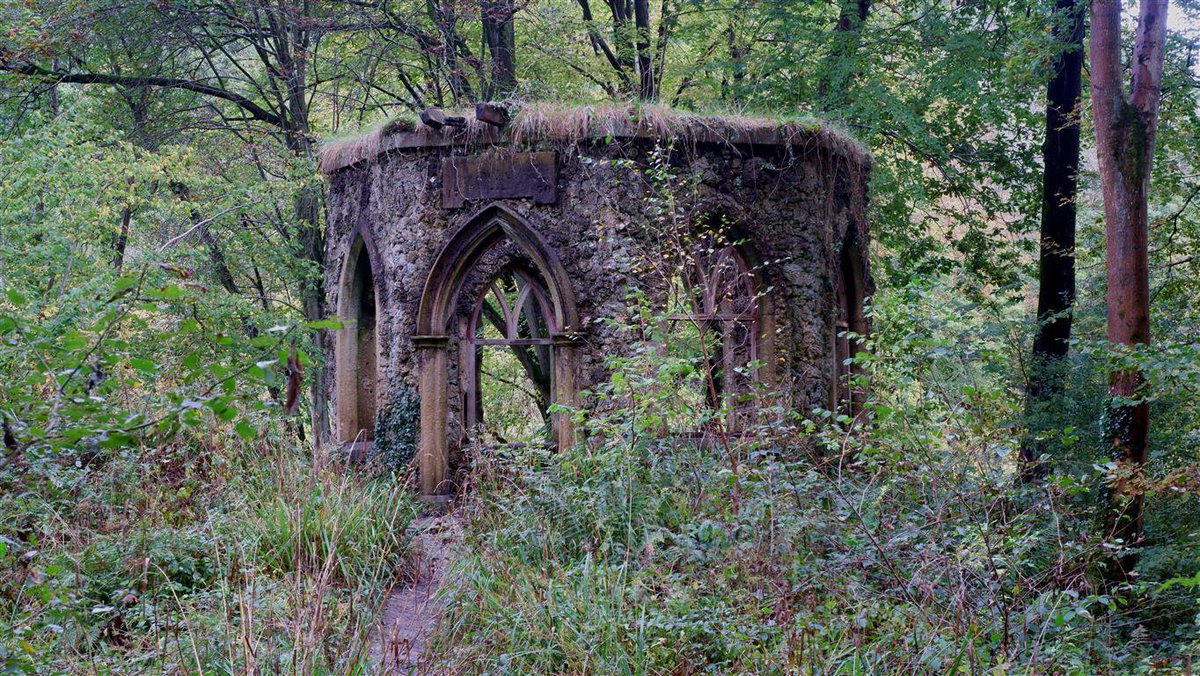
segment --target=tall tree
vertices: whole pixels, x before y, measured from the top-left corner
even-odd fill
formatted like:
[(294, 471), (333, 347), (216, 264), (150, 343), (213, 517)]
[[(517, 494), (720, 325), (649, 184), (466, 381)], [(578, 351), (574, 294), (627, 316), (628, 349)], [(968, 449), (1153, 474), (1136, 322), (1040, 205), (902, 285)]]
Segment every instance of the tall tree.
[[(1077, 181), (1080, 157), (1080, 107), (1085, 24), (1083, 7), (1075, 0), (1056, 0), (1053, 33), (1061, 49), (1055, 60), (1047, 92), (1045, 139), (1042, 147), (1043, 165), (1039, 257), (1039, 291), (1028, 398), (1032, 421), (1064, 388), (1065, 359), (1068, 355), (1076, 290), (1075, 275), (1075, 253)], [(1031, 434), (1021, 445), (1021, 459), (1025, 466), (1024, 477), (1031, 478), (1039, 473), (1036, 463), (1044, 448)]]
[(514, 17), (515, 8), (513, 0), (480, 0), (481, 24), (484, 41), (490, 56), (490, 78), (486, 91), (486, 98), (500, 98), (512, 92), (516, 85), (515, 64), (515, 40)]
[[(1148, 200), (1161, 97), (1168, 0), (1140, 0), (1129, 94), (1124, 89), (1121, 42), (1121, 0), (1092, 0), (1091, 69), (1093, 111), (1104, 205), (1107, 246), (1107, 337), (1112, 345), (1125, 349), (1149, 343)], [(1144, 375), (1137, 368), (1125, 368), (1111, 374), (1109, 388), (1112, 399), (1107, 432), (1118, 465), (1110, 486), (1110, 502), (1106, 523), (1109, 537), (1123, 541), (1125, 547), (1111, 559), (1105, 576), (1113, 586), (1129, 580), (1137, 561), (1136, 548), (1142, 537), (1144, 495), (1137, 479), (1146, 460), (1149, 425), (1149, 405), (1143, 396)]]
[[(300, 0), (239, 2), (220, 0), (214, 2), (142, 3), (111, 3), (88, 8), (81, 16), (121, 17), (137, 24), (139, 31), (152, 31), (159, 42), (179, 47), (133, 74), (110, 63), (94, 61), (94, 54), (63, 40), (70, 57), (43, 64), (39, 50), (32, 47), (23, 51), (0, 51), (0, 71), (27, 76), (34, 81), (49, 84), (107, 85), (130, 89), (147, 88), (181, 90), (207, 98), (210, 110), (237, 134), (237, 126), (249, 123), (266, 125), (294, 157), (309, 159), (316, 154), (310, 119), (313, 89), (312, 60), (318, 41), (339, 24), (330, 6)], [(298, 276), (297, 291), (306, 319), (317, 322), (325, 315), (320, 281), (312, 275), (324, 262), (324, 239), (321, 214), (322, 188), (307, 185), (294, 197), (293, 212), (279, 223), (297, 260), (309, 262), (311, 270)], [(320, 445), (329, 440), (329, 427), (326, 379), (324, 369), (312, 369), (311, 393), (314, 440)], [(319, 358), (325, 352), (323, 335), (314, 346)]]
[(633, 0), (633, 5), (636, 35), (635, 42), (635, 49), (637, 56), (637, 68), (639, 76), (639, 99), (646, 101), (657, 101), (657, 83), (655, 78), (651, 48), (651, 33), (649, 0)]
[[(607, 38), (601, 28), (601, 24), (595, 17), (589, 0), (578, 0), (593, 53), (603, 55), (620, 82), (616, 87), (605, 86), (612, 94), (631, 95), (643, 101), (653, 102), (659, 99), (667, 47), (671, 40), (678, 17), (671, 0), (663, 0), (659, 7), (658, 25), (655, 29), (649, 0), (604, 0), (611, 13), (610, 31)], [(602, 82), (594, 73), (587, 78)]]
[(818, 83), (817, 98), (823, 109), (833, 111), (845, 105), (848, 87), (857, 69), (856, 53), (861, 39), (861, 30), (868, 17), (871, 7), (871, 0), (843, 0), (830, 42), (830, 61), (825, 66)]

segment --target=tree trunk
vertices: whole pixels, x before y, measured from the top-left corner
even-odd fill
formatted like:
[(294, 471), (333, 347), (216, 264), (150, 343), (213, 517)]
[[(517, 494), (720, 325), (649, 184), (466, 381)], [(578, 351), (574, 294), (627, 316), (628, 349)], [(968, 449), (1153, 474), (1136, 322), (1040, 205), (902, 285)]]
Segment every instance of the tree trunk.
[(635, 46), (639, 78), (639, 99), (652, 102), (657, 99), (657, 82), (654, 73), (650, 41), (651, 32), (650, 21), (649, 0), (633, 0), (634, 17), (636, 31)]
[[(311, 36), (304, 26), (309, 17), (280, 12), (277, 18), (268, 12), (270, 28), (276, 45), (275, 56), (279, 62), (279, 74), (287, 94), (281, 126), (287, 148), (299, 158), (314, 159), (314, 142), (310, 135), (309, 84), (307, 80)], [(323, 187), (306, 186), (296, 195), (293, 207), (296, 221), (300, 226), (294, 244), (300, 257), (313, 263), (316, 270), (324, 269), (324, 235), (321, 216)], [(320, 330), (315, 333), (312, 347), (314, 360), (310, 384), (311, 419), (314, 449), (319, 451), (327, 446), (331, 439), (329, 412), (328, 362), (325, 356), (330, 353), (328, 331)], [(307, 321), (316, 322), (325, 319), (325, 304), (320, 276), (303, 276), (299, 282), (299, 293)]]
[(1084, 11), (1076, 0), (1057, 0), (1054, 34), (1061, 47), (1047, 91), (1046, 130), (1043, 148), (1043, 171), (1039, 263), (1039, 293), (1027, 406), (1032, 430), (1021, 446), (1022, 475), (1027, 481), (1044, 473), (1044, 468), (1035, 464), (1045, 448), (1037, 440), (1038, 416), (1044, 415), (1049, 404), (1065, 390), (1066, 361), (1072, 327), (1072, 310), (1076, 294), (1075, 271), (1075, 250), (1077, 180), (1080, 157), (1080, 110), (1084, 29)]
[(817, 98), (824, 110), (834, 110), (845, 105), (848, 86), (854, 74), (854, 68), (847, 68), (845, 64), (858, 50), (862, 25), (866, 22), (871, 6), (871, 0), (842, 0), (838, 20), (834, 27), (830, 57), (823, 67), (823, 71), (817, 85)]
[(516, 86), (515, 69), (515, 50), (514, 9), (512, 0), (482, 0), (481, 5), (481, 18), (483, 34), (491, 59), (490, 80), (486, 97), (492, 99), (504, 97), (511, 93)]
[[(474, 91), (463, 69), (461, 52), (467, 49), (456, 29), (457, 20), (453, 2), (446, 0), (426, 0), (426, 12), (438, 32), (441, 44), (437, 45), (421, 43), (421, 47), (431, 59), (440, 60), (445, 69), (447, 81), (451, 91), (451, 104), (458, 105), (472, 101), (474, 97)], [(437, 102), (439, 106), (446, 104), (440, 93), (441, 87), (437, 86)], [(431, 72), (429, 76), (432, 82), (438, 78)]]
[(119, 231), (114, 239), (113, 245), (114, 249), (112, 262), (117, 275), (122, 273), (130, 229), (132, 213), (132, 208), (128, 203), (122, 209), (120, 226)]
[[(1131, 92), (1127, 98), (1122, 83), (1121, 25), (1121, 0), (1092, 0), (1091, 62), (1092, 96), (1105, 215), (1107, 246), (1107, 337), (1116, 349), (1149, 344), (1148, 197), (1161, 93), (1166, 19), (1169, 0), (1141, 0), (1133, 58)], [(1121, 541), (1126, 548), (1137, 547), (1142, 539), (1143, 492), (1136, 481), (1146, 460), (1150, 405), (1142, 398), (1143, 374), (1136, 370), (1114, 372), (1110, 377), (1111, 408), (1106, 430), (1118, 468), (1110, 478), (1108, 511), (1106, 517), (1107, 538)], [(1130, 580), (1137, 561), (1135, 550), (1121, 549), (1109, 560), (1105, 575), (1110, 588)]]
[[(630, 0), (608, 0), (608, 4), (612, 15), (613, 37), (616, 48), (616, 56), (619, 66), (618, 70), (625, 73), (634, 73), (636, 69), (636, 54), (633, 45), (635, 41), (631, 41), (628, 26), (632, 9), (629, 5)], [(637, 91), (630, 91), (630, 95), (635, 95)], [(635, 86), (631, 81), (630, 87)]]
[(746, 59), (749, 49), (739, 45), (737, 33), (732, 18), (726, 30), (730, 68), (732, 72), (731, 82), (722, 78), (722, 87), (721, 98), (735, 105), (740, 104), (740, 96), (747, 69), (746, 64)]
[[(328, 332), (320, 329), (314, 336), (313, 347), (318, 364), (312, 365), (310, 387), (312, 432), (315, 448), (320, 449), (327, 445), (332, 437), (329, 413), (328, 363), (325, 356), (332, 354)], [(324, 267), (324, 239), (320, 224), (320, 189), (306, 187), (296, 199), (295, 208), (299, 221), (304, 224), (300, 237), (300, 244), (304, 257)], [(300, 284), (300, 292), (306, 319), (315, 322), (325, 319), (325, 304), (320, 281), (303, 277)]]
[[(302, 189), (295, 198), (293, 208), (296, 221), (300, 226), (295, 244), (298, 256), (313, 263), (319, 271), (324, 268), (324, 235), (321, 219), (323, 187), (309, 186)], [(328, 362), (326, 358), (331, 352), (328, 331), (320, 330), (315, 333), (312, 346), (314, 359), (318, 363), (312, 365), (310, 387), (311, 419), (314, 448), (320, 450), (331, 441), (331, 428), (329, 412)], [(288, 148), (298, 157), (312, 158), (314, 154), (313, 142), (309, 136), (308, 113), (307, 106), (292, 105), (288, 125), (285, 129)], [(320, 279), (305, 276), (299, 280), (299, 293), (307, 322), (317, 322), (326, 318), (324, 296)], [(305, 88), (297, 88), (298, 96), (303, 100)]]

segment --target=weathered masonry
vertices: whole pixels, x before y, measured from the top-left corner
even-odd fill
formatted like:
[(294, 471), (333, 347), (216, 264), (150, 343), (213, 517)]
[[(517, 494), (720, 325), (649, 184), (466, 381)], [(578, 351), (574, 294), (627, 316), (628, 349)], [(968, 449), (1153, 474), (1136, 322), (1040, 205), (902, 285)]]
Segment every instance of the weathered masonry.
[(549, 441), (561, 447), (576, 439), (570, 416), (551, 411), (549, 404), (588, 406), (579, 394), (609, 379), (608, 358), (631, 351), (631, 337), (606, 321), (628, 313), (631, 294), (661, 307), (666, 324), (690, 327), (721, 370), (706, 394), (713, 399), (760, 383), (799, 411), (819, 406), (854, 410), (844, 362), (856, 348), (845, 332), (866, 333), (862, 299), (872, 291), (867, 264), (866, 190), (871, 160), (858, 146), (826, 128), (752, 120), (681, 116), (631, 107), (524, 111), (508, 126), (492, 126), (473, 119), (445, 126), (441, 116), (424, 125), (392, 123), (358, 139), (327, 145), (321, 162), (330, 184), (326, 279), (328, 304), (343, 324), (336, 334), (331, 383), (338, 441), (360, 450), (372, 443), (389, 411), (406, 406), (412, 420), (421, 495), (431, 498), (453, 494), (454, 469), (474, 434), (491, 416), (481, 382), (494, 349), (515, 356), (512, 368), (529, 376), (528, 393), (545, 418)]

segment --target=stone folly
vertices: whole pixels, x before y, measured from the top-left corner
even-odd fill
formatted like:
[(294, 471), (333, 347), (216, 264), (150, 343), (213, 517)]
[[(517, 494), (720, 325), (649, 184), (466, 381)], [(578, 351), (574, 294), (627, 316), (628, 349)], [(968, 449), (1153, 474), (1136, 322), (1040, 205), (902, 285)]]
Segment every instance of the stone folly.
[[(589, 406), (579, 395), (609, 379), (609, 358), (630, 353), (633, 339), (606, 321), (627, 315), (631, 293), (718, 336), (713, 346), (725, 368), (710, 395), (762, 384), (798, 411), (821, 407), (855, 410), (843, 363), (857, 348), (844, 332), (866, 333), (862, 299), (872, 291), (867, 264), (866, 189), (871, 161), (859, 147), (827, 129), (740, 119), (681, 117), (649, 120), (634, 108), (606, 113), (570, 112), (570, 124), (518, 116), (506, 129), (477, 123), (437, 128), (395, 124), (327, 150), (321, 164), (330, 184), (326, 255), (326, 299), (342, 323), (334, 344), (332, 391), (337, 440), (361, 451), (386, 431), (383, 422), (398, 406), (408, 412), (422, 497), (435, 500), (454, 493), (454, 471), (472, 434), (489, 416), (481, 403), (480, 356), (489, 346), (512, 350), (531, 379), (540, 405)], [(551, 442), (560, 448), (576, 439), (570, 415), (547, 412)]]

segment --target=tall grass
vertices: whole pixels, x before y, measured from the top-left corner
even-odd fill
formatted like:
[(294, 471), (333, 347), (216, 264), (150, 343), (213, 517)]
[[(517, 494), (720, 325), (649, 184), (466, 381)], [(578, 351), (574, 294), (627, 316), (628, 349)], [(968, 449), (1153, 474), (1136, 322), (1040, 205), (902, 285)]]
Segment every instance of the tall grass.
[[(384, 597), (407, 568), (405, 530), (415, 511), (408, 487), (392, 478), (371, 476), (351, 467), (314, 467), (306, 449), (289, 446), (280, 439), (245, 444), (229, 431), (216, 429), (210, 435), (159, 449), (140, 449), (108, 458), (86, 470), (68, 471), (70, 491), (40, 499), (10, 495), (0, 500), (5, 547), (0, 585), (0, 626), (7, 630), (0, 661), (9, 670), (74, 673), (116, 672), (345, 673), (368, 668), (367, 650)], [(30, 486), (64, 476), (60, 467), (21, 479)]]

